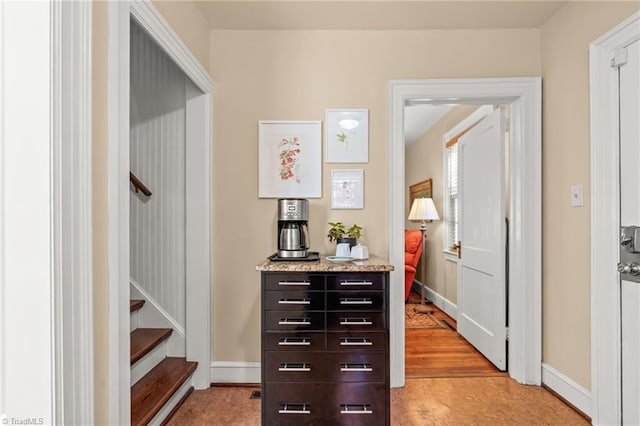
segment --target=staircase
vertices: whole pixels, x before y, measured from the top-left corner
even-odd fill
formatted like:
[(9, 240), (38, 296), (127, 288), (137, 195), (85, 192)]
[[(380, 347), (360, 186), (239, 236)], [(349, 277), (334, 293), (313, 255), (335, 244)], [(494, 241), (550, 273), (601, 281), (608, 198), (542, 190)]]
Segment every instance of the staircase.
[(145, 304), (145, 300), (130, 300), (130, 325), (131, 337), (130, 352), (131, 374), (131, 425), (162, 424), (166, 422), (193, 390), (190, 379), (197, 366), (197, 362), (191, 362), (182, 357), (168, 357), (168, 339), (174, 331), (170, 328), (138, 328), (138, 314)]

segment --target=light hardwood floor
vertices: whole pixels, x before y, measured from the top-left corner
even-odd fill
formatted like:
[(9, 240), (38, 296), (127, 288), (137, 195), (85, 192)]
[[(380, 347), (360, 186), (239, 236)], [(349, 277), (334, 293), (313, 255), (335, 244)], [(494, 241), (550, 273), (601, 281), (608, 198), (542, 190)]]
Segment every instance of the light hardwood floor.
[[(508, 376), (508, 374), (500, 371), (460, 335), (455, 331), (456, 321), (434, 305), (429, 305), (434, 317), (444, 323), (449, 324), (451, 328), (405, 328), (405, 378), (466, 377), (479, 377)], [(409, 301), (419, 301), (420, 295), (411, 293)]]

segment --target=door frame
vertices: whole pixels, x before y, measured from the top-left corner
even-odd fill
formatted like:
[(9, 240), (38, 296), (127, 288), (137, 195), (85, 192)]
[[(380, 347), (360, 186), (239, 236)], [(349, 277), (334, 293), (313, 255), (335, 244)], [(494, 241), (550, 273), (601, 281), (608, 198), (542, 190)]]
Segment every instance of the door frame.
[(194, 386), (198, 389), (210, 387), (211, 343), (212, 231), (212, 186), (211, 171), (212, 157), (211, 138), (213, 82), (207, 72), (149, 0), (135, 1), (109, 2), (108, 9), (108, 196), (109, 226), (108, 236), (109, 272), (109, 414), (111, 423), (126, 424), (130, 423), (129, 300), (130, 275), (129, 194), (129, 166), (130, 123), (129, 114), (130, 90), (130, 19), (135, 20), (193, 82), (204, 94), (187, 101), (188, 121), (194, 119), (195, 125), (188, 124), (187, 136), (198, 144), (199, 156), (187, 175), (188, 181), (194, 172), (201, 174), (197, 184), (189, 188), (187, 204), (190, 210), (188, 217), (197, 222), (197, 227), (187, 226), (187, 253), (186, 298), (187, 310), (185, 332), (187, 342), (186, 355), (189, 360), (198, 361), (198, 368), (193, 374)]
[(590, 115), (591, 127), (590, 140), (591, 162), (591, 226), (591, 357), (592, 409), (591, 416), (594, 424), (620, 424), (622, 419), (621, 394), (620, 292), (619, 277), (616, 267), (619, 255), (619, 172), (618, 79), (610, 64), (617, 48), (626, 46), (640, 38), (640, 12), (637, 12), (590, 44)]
[(389, 260), (395, 269), (391, 274), (390, 325), (391, 387), (403, 387), (405, 378), (404, 301), (403, 291), (405, 206), (404, 157), (404, 108), (407, 100), (424, 99), (444, 103), (511, 104), (510, 135), (510, 164), (509, 283), (509, 375), (522, 384), (540, 385), (542, 360), (541, 351), (541, 98), (541, 77), (523, 77), (516, 78), (397, 80), (389, 82), (388, 202)]

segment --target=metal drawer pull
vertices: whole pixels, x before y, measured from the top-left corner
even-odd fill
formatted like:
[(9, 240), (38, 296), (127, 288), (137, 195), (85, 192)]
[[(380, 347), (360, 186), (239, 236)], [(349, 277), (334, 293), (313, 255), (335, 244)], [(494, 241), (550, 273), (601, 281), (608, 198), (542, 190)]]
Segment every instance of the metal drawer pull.
[(343, 346), (371, 346), (372, 344), (371, 339), (364, 337), (362, 338), (340, 338), (340, 345)]
[(373, 414), (370, 404), (341, 404), (341, 414)]
[(340, 325), (373, 325), (372, 319), (368, 318), (341, 318), (340, 321)]
[(340, 304), (343, 305), (370, 305), (374, 302), (369, 298), (341, 298), (340, 300)]
[(279, 414), (310, 414), (311, 412), (310, 408), (310, 404), (304, 403), (285, 403), (280, 405)]
[(308, 305), (311, 303), (310, 299), (306, 298), (302, 299), (288, 299), (284, 298), (286, 299), (280, 299), (277, 304), (288, 305)]
[(344, 280), (346, 281), (340, 281), (340, 286), (372, 286), (374, 282), (368, 281), (350, 281)]
[(279, 322), (277, 323), (280, 325), (310, 325), (311, 323), (310, 319), (308, 318), (299, 319), (295, 318), (291, 319), (292, 318), (281, 318)]
[(306, 363), (281, 363), (278, 371), (285, 372), (310, 372), (311, 370), (310, 364)]
[(371, 366), (371, 364), (363, 363), (358, 364), (348, 363), (341, 363), (340, 366), (340, 371), (343, 372), (372, 372), (373, 370)]
[(278, 285), (283, 286), (310, 286), (310, 282), (308, 281), (280, 281), (279, 280)]
[(284, 346), (288, 345), (295, 346), (301, 346), (310, 345), (311, 343), (310, 338), (309, 338), (303, 337), (305, 338), (281, 338), (278, 343), (278, 345)]

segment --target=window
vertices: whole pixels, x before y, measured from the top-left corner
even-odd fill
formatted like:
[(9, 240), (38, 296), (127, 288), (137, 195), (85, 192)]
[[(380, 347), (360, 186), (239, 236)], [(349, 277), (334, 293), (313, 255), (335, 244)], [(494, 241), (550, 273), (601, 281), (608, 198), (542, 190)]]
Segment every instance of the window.
[(455, 252), (458, 240), (459, 201), (458, 182), (458, 150), (457, 137), (453, 140), (448, 142), (445, 146), (445, 198), (444, 202), (445, 216), (445, 242), (444, 246), (446, 250)]

